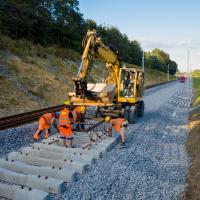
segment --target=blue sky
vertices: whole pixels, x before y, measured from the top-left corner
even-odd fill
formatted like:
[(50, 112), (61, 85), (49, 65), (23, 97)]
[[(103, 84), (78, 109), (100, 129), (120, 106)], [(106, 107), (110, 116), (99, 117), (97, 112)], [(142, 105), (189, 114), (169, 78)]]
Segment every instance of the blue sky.
[(121, 32), (127, 34), (130, 40), (138, 40), (141, 44), (142, 48), (147, 51), (154, 48), (158, 48), (163, 50), (170, 54), (171, 59), (175, 60), (178, 64), (179, 69), (182, 71), (187, 71), (187, 57), (188, 49), (190, 49), (190, 64), (193, 69), (200, 69), (200, 0), (79, 0), (79, 5), (80, 11), (84, 16), (85, 19), (92, 19), (96, 21), (98, 25), (101, 24), (117, 26)]

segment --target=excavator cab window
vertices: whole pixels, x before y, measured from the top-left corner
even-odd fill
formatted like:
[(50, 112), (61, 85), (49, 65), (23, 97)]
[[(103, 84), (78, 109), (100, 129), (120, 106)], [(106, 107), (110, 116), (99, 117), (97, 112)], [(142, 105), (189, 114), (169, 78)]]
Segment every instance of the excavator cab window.
[(134, 85), (135, 73), (133, 71), (129, 71), (125, 70), (122, 69), (121, 73), (120, 86), (120, 96), (123, 97), (129, 97), (127, 98), (133, 97), (134, 93)]

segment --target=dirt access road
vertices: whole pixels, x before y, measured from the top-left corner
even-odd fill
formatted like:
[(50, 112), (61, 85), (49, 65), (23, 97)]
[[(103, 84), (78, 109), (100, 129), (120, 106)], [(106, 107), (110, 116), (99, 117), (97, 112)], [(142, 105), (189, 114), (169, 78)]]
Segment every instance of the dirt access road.
[(135, 199), (160, 199), (176, 199), (183, 193), (185, 186), (185, 180), (189, 163), (185, 148), (185, 144), (187, 135), (188, 111), (192, 96), (191, 83), (184, 83), (175, 82), (147, 90), (145, 96), (145, 114), (143, 118), (139, 118), (137, 123), (129, 126), (127, 133), (127, 149), (118, 149), (117, 146), (104, 157), (95, 164), (91, 166), (89, 171), (77, 182), (68, 183), (65, 193), (52, 199), (79, 199), (96, 200), (115, 199), (124, 200)]

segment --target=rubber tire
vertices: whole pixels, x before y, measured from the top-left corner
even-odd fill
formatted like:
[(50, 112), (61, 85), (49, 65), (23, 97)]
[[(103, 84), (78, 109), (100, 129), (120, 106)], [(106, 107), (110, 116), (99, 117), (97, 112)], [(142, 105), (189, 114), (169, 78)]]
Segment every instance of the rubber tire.
[(139, 105), (138, 113), (138, 117), (142, 117), (144, 114), (145, 104), (144, 106), (144, 101), (140, 101), (138, 107)]
[(124, 109), (124, 117), (128, 122), (129, 120), (130, 106), (128, 105), (126, 105)]
[(128, 120), (130, 124), (134, 124), (137, 120), (137, 114), (138, 116), (137, 110), (137, 106), (131, 106), (129, 114), (129, 120)]

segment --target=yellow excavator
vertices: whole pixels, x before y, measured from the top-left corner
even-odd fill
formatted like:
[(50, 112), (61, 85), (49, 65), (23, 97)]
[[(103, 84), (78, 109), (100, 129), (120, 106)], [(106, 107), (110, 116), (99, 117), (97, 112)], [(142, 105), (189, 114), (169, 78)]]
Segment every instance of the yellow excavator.
[[(111, 48), (107, 46), (102, 42), (101, 38), (97, 37), (97, 34), (95, 30), (87, 31), (87, 34), (84, 38), (82, 43), (83, 49), (82, 59), (77, 76), (73, 80), (75, 83), (75, 92), (69, 93), (70, 101), (74, 106), (79, 105), (91, 106), (95, 106), (96, 108), (97, 115), (106, 116), (108, 115), (114, 117), (123, 117), (127, 119), (131, 124), (135, 122), (138, 116), (143, 116), (144, 112), (144, 103), (143, 99), (144, 87), (144, 72), (141, 68), (137, 67), (131, 68), (121, 66), (120, 60), (117, 52)], [(88, 83), (88, 79), (92, 66), (92, 62), (94, 58), (99, 58), (105, 62), (105, 66), (108, 71), (108, 76), (103, 83)]]

